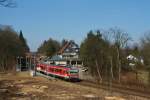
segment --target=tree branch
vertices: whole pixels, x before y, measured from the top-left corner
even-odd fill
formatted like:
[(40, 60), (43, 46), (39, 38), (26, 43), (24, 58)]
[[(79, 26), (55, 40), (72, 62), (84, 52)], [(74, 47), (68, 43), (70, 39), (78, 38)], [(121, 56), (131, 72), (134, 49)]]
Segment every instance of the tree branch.
[(15, 8), (16, 7), (16, 3), (12, 0), (0, 0), (0, 6), (6, 7)]

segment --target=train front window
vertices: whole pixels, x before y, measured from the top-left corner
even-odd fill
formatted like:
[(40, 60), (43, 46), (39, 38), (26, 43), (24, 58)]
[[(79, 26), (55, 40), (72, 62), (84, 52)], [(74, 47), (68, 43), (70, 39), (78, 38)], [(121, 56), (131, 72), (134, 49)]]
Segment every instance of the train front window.
[(70, 65), (68, 65), (64, 67), (68, 68), (72, 68), (74, 66)]
[(69, 74), (78, 73), (78, 70), (70, 70), (69, 72), (71, 73)]

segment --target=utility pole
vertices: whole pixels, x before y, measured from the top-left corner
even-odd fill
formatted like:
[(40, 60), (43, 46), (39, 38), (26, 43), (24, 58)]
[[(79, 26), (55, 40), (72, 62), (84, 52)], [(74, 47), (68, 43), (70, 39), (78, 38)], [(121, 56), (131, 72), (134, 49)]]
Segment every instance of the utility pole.
[(36, 77), (36, 58), (34, 55), (34, 71), (35, 73), (34, 73)]
[(16, 71), (19, 71), (19, 61), (18, 63), (19, 59), (18, 61), (19, 57), (15, 57), (17, 58), (16, 61)]
[(31, 57), (29, 57), (29, 71), (31, 71)]
[(23, 57), (20, 57), (20, 72), (21, 70), (21, 65), (22, 67), (21, 62), (21, 58)]
[(26, 58), (26, 69), (28, 69), (27, 60), (27, 55)]

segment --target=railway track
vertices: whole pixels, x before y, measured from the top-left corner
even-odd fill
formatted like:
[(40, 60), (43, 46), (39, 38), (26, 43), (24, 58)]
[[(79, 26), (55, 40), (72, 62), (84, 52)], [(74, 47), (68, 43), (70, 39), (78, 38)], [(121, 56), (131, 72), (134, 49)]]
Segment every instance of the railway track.
[(82, 81), (74, 84), (76, 84), (90, 87), (103, 89), (111, 92), (118, 92), (126, 95), (130, 95), (142, 97), (150, 99), (150, 92), (149, 91), (145, 91), (139, 90), (133, 88), (125, 87), (118, 85), (119, 86), (112, 84), (111, 86), (107, 84), (96, 84), (96, 83), (84, 80), (85, 81)]
[[(77, 82), (72, 81), (74, 82), (70, 81), (74, 84), (90, 87), (94, 88), (98, 89), (97, 88), (106, 90), (112, 92), (116, 92), (121, 93), (127, 95), (137, 96), (146, 98), (150, 99), (150, 91), (146, 91), (133, 88), (129, 87), (122, 86), (118, 84), (109, 84), (105, 83), (101, 84), (96, 84), (96, 83), (84, 80)], [(36, 75), (44, 77), (50, 79), (55, 79), (55, 77), (49, 76), (49, 75), (37, 72), (36, 71)], [(147, 90), (149, 90), (148, 88)]]

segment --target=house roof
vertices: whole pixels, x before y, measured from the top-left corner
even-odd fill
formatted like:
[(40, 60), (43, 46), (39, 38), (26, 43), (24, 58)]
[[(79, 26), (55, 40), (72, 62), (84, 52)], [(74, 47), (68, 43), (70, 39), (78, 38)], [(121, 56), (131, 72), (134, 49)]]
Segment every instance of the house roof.
[(69, 46), (70, 42), (67, 42), (60, 50), (58, 53), (58, 54), (62, 54), (68, 46)]
[(70, 58), (68, 59), (60, 57), (62, 56), (56, 55), (54, 56), (53, 56), (50, 58), (49, 58), (45, 60), (52, 61), (66, 61), (70, 60), (81, 61), (81, 59), (77, 58)]
[(55, 61), (61, 61), (62, 59), (60, 56), (56, 55), (55, 56), (51, 56), (53, 57), (48, 60)]
[[(61, 50), (57, 53), (60, 54), (64, 53), (66, 49), (70, 47), (71, 45), (75, 45), (76, 48), (79, 48), (77, 44), (73, 41), (69, 41), (60, 49)], [(71, 51), (72, 51), (72, 50), (71, 49)]]

